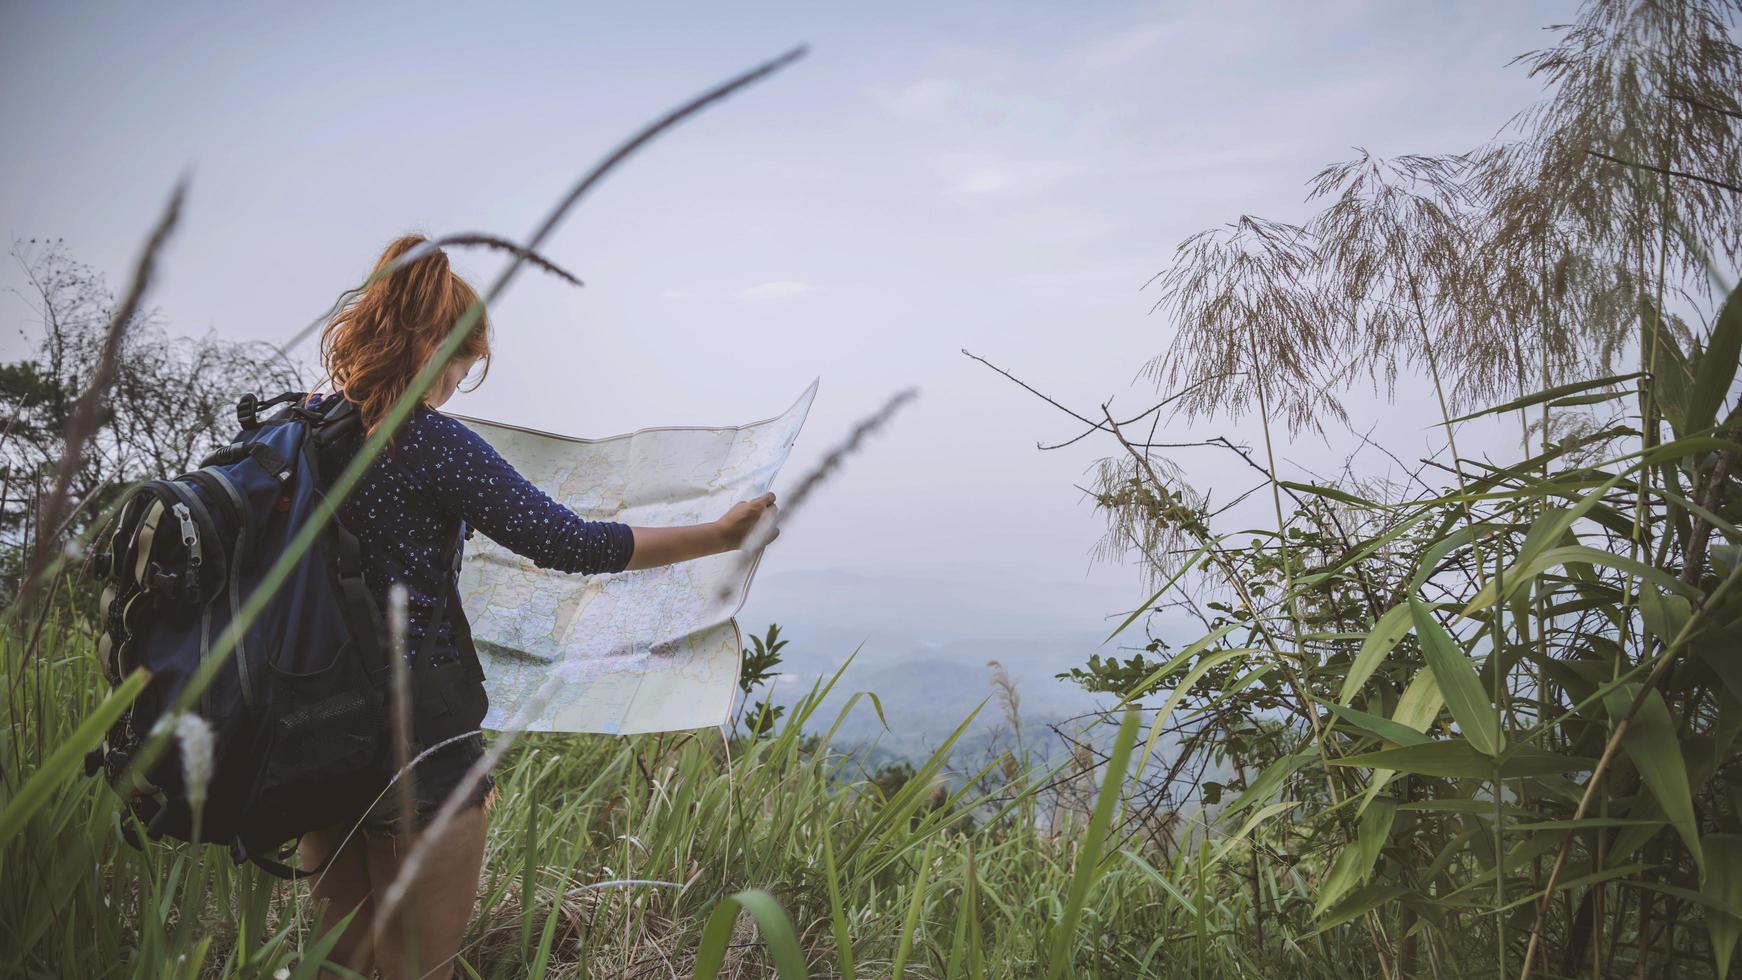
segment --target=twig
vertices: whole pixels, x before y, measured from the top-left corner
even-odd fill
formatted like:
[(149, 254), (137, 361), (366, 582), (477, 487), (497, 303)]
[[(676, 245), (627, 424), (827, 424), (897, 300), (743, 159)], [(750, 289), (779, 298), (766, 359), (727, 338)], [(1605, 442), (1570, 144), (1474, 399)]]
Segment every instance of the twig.
[(163, 213), (146, 242), (120, 304), (114, 309), (89, 385), (76, 405), (50, 494), (42, 503), (38, 528), (55, 529), (57, 533), (39, 536), (30, 567), (22, 582), (18, 600), (21, 609), (30, 607), (39, 578), (59, 537), (58, 528), (65, 513), (71, 482), (83, 461), (86, 445), (96, 430), (100, 409), (112, 384), (121, 345), (150, 284), (161, 249), (177, 223), (187, 187), (186, 177), (177, 182)]
[(1624, 166), (1691, 180), (1737, 193), (1742, 193), (1742, 186), (1718, 179), (1658, 166), (1630, 161), (1593, 150), (1586, 150), (1589, 155)]
[(1742, 119), (1742, 112), (1726, 108), (1680, 93), (1672, 92), (1670, 98), (1679, 101), (1713, 112), (1728, 116), (1737, 119)]

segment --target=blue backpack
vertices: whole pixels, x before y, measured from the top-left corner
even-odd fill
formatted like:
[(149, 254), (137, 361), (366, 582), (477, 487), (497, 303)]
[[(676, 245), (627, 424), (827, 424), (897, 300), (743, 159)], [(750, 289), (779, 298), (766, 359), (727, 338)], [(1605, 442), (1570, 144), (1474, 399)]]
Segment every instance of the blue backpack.
[[(187, 475), (144, 483), (130, 492), (105, 531), (96, 564), (104, 580), (98, 653), (112, 685), (142, 666), (152, 679), (87, 760), (88, 772), (104, 771), (138, 822), (122, 826), (134, 845), (140, 825), (148, 836), (227, 844), (235, 861), (250, 860), (283, 878), (313, 872), (290, 869), (274, 852), (303, 833), (358, 818), (392, 775), (389, 648), (384, 619), (363, 579), (363, 543), (334, 518), (244, 630), (191, 709), (209, 726), (211, 754), (200, 808), (184, 779), (186, 740), (171, 736), (154, 765), (138, 773), (132, 759), (156, 730), (181, 723), (171, 708), (315, 509), (332, 479), (353, 457), (363, 431), (353, 404), (331, 397), (312, 407), (300, 392), (262, 401), (246, 395), (236, 409), (242, 432)], [(419, 736), (475, 727), (483, 714), (482, 676), (450, 578), (412, 664)], [(431, 665), (436, 628), (452, 605), (459, 659), (441, 669)], [(461, 524), (447, 551), (456, 570), (463, 542)], [(263, 421), (261, 411), (283, 404), (283, 410)]]

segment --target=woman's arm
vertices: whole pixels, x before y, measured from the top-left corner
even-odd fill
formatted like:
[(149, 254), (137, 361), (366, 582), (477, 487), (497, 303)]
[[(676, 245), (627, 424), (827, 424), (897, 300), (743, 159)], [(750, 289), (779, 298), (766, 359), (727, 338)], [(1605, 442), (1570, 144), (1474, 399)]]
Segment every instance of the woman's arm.
[[(777, 512), (774, 493), (766, 493), (759, 497), (736, 504), (719, 520), (702, 524), (667, 527), (633, 527), (634, 547), (625, 570), (636, 570), (674, 564), (741, 548), (748, 537), (765, 515), (772, 519)], [(777, 527), (769, 540), (778, 535)]]
[(772, 492), (735, 505), (716, 522), (665, 528), (631, 527), (623, 523), (586, 521), (530, 483), (477, 434), (454, 419), (434, 411), (420, 411), (396, 438), (394, 454), (445, 506), (498, 543), (544, 567), (573, 573), (596, 574), (657, 567), (741, 548), (761, 518), (776, 513)]

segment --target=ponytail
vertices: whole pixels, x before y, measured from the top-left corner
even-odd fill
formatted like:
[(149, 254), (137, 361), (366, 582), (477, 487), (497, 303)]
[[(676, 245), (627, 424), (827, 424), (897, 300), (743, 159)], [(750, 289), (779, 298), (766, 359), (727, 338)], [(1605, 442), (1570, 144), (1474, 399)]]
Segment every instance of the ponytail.
[[(446, 253), (436, 248), (384, 276), (384, 272), (408, 253), (428, 242), (422, 235), (406, 235), (392, 242), (381, 255), (367, 284), (322, 330), (320, 344), (322, 363), (331, 387), (356, 404), (366, 429), (372, 433), (467, 311), (479, 301), (477, 292), (450, 268)], [(490, 357), (488, 314), (482, 311), (454, 357), (480, 359), (487, 375)]]

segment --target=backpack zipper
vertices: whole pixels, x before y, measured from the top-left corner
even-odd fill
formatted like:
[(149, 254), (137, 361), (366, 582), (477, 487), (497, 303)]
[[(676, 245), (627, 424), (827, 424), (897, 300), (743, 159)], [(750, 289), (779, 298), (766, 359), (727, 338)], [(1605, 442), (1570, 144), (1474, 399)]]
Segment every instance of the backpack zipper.
[[(189, 557), (188, 562), (190, 568), (198, 570), (202, 562), (201, 541), (190, 510), (186, 504), (178, 502), (172, 506), (172, 513), (180, 520), (182, 543), (188, 550)], [(197, 591), (197, 577), (194, 585)]]

